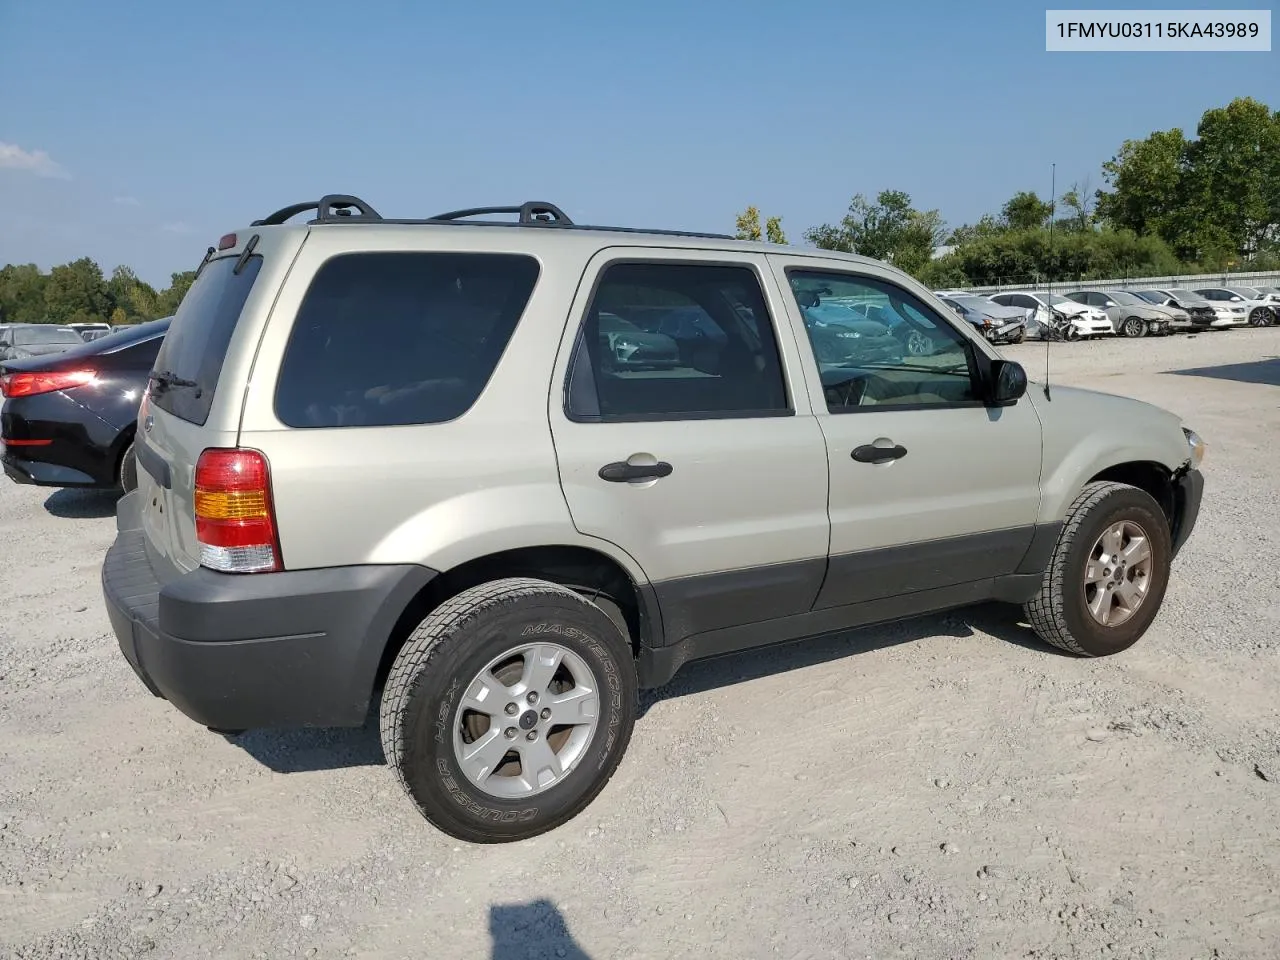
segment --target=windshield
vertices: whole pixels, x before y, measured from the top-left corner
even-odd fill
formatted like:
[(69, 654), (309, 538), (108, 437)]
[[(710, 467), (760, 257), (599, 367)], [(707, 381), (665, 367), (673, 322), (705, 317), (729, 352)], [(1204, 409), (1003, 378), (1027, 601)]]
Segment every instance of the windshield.
[(1147, 290), (1149, 291), (1135, 291), (1136, 295), (1147, 302), (1153, 304), (1162, 304), (1168, 297), (1163, 294), (1159, 291)]
[(1055, 294), (1051, 294), (1048, 298), (1051, 305), (1072, 305), (1077, 303), (1073, 301), (1063, 296)]
[(972, 296), (954, 296), (946, 298), (954, 301), (964, 307), (971, 310), (984, 310), (998, 305), (983, 298)]
[(1246, 299), (1258, 299), (1258, 292), (1252, 288), (1244, 287), (1235, 287), (1231, 288), (1226, 288), (1233, 293)]
[(84, 342), (80, 336), (70, 329), (50, 326), (48, 327), (36, 327), (14, 330), (14, 345), (78, 345)]
[(1144, 301), (1139, 297), (1123, 291), (1104, 291), (1105, 295), (1117, 303), (1124, 305), (1144, 305)]

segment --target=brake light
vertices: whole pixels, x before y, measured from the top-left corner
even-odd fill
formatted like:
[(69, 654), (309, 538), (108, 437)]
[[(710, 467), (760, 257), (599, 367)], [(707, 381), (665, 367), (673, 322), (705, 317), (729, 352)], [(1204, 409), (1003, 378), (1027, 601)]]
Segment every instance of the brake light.
[(240, 573), (270, 572), (282, 569), (271, 491), (269, 468), (264, 455), (253, 449), (205, 449), (197, 461), (194, 483), (194, 510), (201, 565), (221, 572)]
[(218, 251), (233, 248), (237, 242), (237, 238), (236, 234), (232, 233), (221, 236), (218, 245)]
[(21, 372), (9, 374), (0, 377), (0, 394), (7, 398), (26, 397), (79, 387), (93, 383), (97, 376), (93, 370), (79, 369), (77, 370), (42, 372)]

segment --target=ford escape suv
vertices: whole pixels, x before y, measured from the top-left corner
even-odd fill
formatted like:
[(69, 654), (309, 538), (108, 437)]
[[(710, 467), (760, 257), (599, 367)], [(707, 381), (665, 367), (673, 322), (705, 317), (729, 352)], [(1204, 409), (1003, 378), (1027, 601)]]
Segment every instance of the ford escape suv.
[[(1036, 384), (910, 276), (869, 258), (681, 233), (577, 226), (552, 204), (462, 210), (422, 220), (385, 219), (357, 197), (335, 196), (282, 209), (211, 246), (158, 354), (138, 416), (138, 487), (119, 502), (116, 538), (101, 569), (106, 604), (123, 653), (145, 685), (197, 722), (226, 733), (256, 727), (361, 726), (376, 702), (385, 757), (423, 816), (448, 834), (477, 843), (517, 840), (554, 828), (583, 810), (611, 778), (630, 739), (639, 690), (664, 685), (687, 661), (993, 599), (1021, 605), (1041, 639), (1083, 656), (1113, 655), (1138, 641), (1159, 612), (1174, 557), (1192, 532), (1201, 498), (1203, 442), (1172, 414), (1132, 399)], [(822, 306), (863, 319), (832, 334)]]

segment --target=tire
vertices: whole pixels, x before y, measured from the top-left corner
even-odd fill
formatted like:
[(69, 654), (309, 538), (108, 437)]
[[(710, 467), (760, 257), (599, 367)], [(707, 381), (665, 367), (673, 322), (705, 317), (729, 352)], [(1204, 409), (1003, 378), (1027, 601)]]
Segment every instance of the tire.
[[(1081, 656), (1098, 657), (1122, 652), (1138, 641), (1157, 616), (1167, 587), (1172, 554), (1171, 537), (1168, 522), (1161, 508), (1151, 496), (1136, 487), (1112, 482), (1087, 483), (1069, 509), (1065, 522), (1047, 568), (1039, 594), (1023, 607), (1036, 634), (1045, 642)], [(1105, 530), (1120, 523), (1145, 532), (1150, 555), (1144, 596), (1125, 620), (1106, 627), (1092, 615), (1087, 604), (1086, 565)]]
[(1122, 335), (1128, 338), (1139, 338), (1145, 336), (1147, 331), (1146, 324), (1140, 317), (1129, 317), (1123, 323), (1121, 327)]
[(1025, 338), (1025, 330), (1020, 330), (1011, 336), (1011, 343), (1018, 344), (1024, 342)]
[(1268, 326), (1270, 321), (1269, 311), (1264, 308), (1257, 308), (1249, 314), (1249, 322), (1252, 327), (1261, 327)]
[(136, 489), (138, 485), (138, 467), (136, 453), (136, 441), (130, 441), (121, 458), (118, 476), (118, 485), (121, 491), (126, 494)]
[[(380, 709), (380, 733), (385, 756), (405, 791), (428, 821), (452, 837), (475, 843), (513, 842), (542, 834), (570, 820), (588, 806), (613, 775), (629, 743), (637, 708), (637, 678), (630, 643), (603, 609), (565, 587), (535, 579), (509, 578), (474, 586), (445, 602), (422, 621), (397, 655), (386, 681)], [(543, 718), (554, 702), (548, 689), (537, 710), (524, 692), (530, 658), (516, 668), (507, 654), (537, 644), (564, 657), (553, 674), (596, 694), (595, 718), (582, 721), (592, 730), (575, 745), (579, 727), (562, 728)], [(557, 764), (575, 750), (567, 768), (548, 784), (538, 785), (547, 769), (525, 770), (526, 736), (537, 742), (540, 735), (544, 757), (555, 754)], [(482, 675), (489, 678), (489, 698), (495, 712), (478, 728), (485, 714), (463, 708), (464, 698), (478, 686)], [(475, 776), (465, 774), (460, 754), (471, 748), (503, 758)], [(495, 716), (503, 727), (501, 735), (492, 725)], [(579, 681), (583, 669), (594, 684)], [(563, 746), (546, 750), (558, 736)], [(478, 749), (487, 740), (493, 751)]]

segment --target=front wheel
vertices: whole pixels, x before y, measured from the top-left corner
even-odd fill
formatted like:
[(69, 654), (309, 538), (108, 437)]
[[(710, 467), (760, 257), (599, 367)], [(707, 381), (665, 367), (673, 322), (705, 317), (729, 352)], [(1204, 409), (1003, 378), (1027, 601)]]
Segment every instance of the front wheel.
[(1128, 649), (1146, 632), (1159, 610), (1167, 586), (1172, 554), (1170, 528), (1162, 509), (1150, 495), (1136, 487), (1112, 482), (1088, 483), (1071, 506), (1037, 596), (1024, 607), (1027, 617), (1042, 641), (1083, 656), (1105, 656)]
[(384, 751), (400, 782), (425, 818), (450, 836), (476, 843), (510, 842), (536, 836), (564, 823), (585, 809), (613, 775), (629, 742), (637, 706), (637, 681), (631, 647), (607, 612), (562, 586), (535, 579), (510, 578), (475, 586), (448, 600), (424, 619), (398, 654), (387, 679), (380, 709), (380, 731)]
[(1269, 312), (1264, 308), (1257, 308), (1250, 313), (1249, 318), (1249, 322), (1251, 326), (1258, 327), (1262, 327), (1270, 325), (1270, 317)]
[(1122, 334), (1128, 338), (1138, 338), (1146, 335), (1146, 324), (1141, 318), (1135, 317), (1130, 317), (1125, 320), (1122, 326)]

